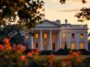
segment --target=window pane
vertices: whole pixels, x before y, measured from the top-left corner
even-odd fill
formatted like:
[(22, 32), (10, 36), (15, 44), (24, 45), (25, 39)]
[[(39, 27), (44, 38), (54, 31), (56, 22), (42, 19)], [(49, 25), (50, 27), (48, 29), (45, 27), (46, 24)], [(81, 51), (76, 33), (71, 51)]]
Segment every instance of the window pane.
[(81, 39), (84, 38), (83, 33), (81, 33), (80, 36)]
[(45, 38), (47, 38), (47, 34), (45, 32), (44, 37)]
[(75, 49), (75, 42), (72, 42), (71, 45), (71, 49)]
[(62, 38), (66, 39), (64, 38), (66, 38), (66, 34), (64, 32), (62, 35)]
[(53, 34), (52, 37), (53, 39), (56, 38), (55, 34)]
[(36, 33), (35, 36), (35, 38), (39, 38), (39, 34)]
[(80, 44), (80, 49), (84, 49), (84, 43), (82, 41)]

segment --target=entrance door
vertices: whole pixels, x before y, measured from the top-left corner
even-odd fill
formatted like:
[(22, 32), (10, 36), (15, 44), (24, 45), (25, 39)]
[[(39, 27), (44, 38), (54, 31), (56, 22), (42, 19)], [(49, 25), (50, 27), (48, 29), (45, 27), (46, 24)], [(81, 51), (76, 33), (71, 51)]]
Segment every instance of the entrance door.
[(52, 49), (55, 50), (55, 43), (52, 44)]
[(38, 43), (36, 43), (36, 48), (38, 48)]

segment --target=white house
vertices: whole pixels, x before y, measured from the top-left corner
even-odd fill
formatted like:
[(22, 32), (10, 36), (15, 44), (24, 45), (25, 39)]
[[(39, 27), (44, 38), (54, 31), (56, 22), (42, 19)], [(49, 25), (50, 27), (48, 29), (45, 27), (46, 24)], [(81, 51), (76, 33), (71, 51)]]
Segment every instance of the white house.
[(30, 36), (29, 43), (28, 47), (31, 49), (39, 48), (37, 49), (42, 50), (53, 50), (64, 49), (64, 48), (66, 44), (67, 48), (74, 49), (84, 49), (88, 50), (88, 43), (87, 39), (88, 35), (87, 34), (87, 29), (88, 31), (87, 25), (72, 25), (67, 23), (67, 21), (66, 19), (65, 24), (60, 24), (62, 23), (58, 20), (54, 21), (45, 20), (44, 22), (43, 20), (43, 23), (36, 25), (36, 26), (33, 31), (34, 32), (34, 36)]

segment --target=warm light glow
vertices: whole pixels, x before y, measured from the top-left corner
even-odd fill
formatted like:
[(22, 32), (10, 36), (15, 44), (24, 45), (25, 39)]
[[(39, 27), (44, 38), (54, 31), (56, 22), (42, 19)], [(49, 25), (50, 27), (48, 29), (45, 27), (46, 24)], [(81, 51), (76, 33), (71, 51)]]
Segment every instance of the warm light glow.
[(53, 34), (52, 37), (54, 40), (56, 38), (55, 34)]
[(80, 49), (84, 49), (84, 43), (82, 41), (80, 44)]
[(45, 38), (47, 38), (47, 34), (45, 32), (44, 37)]
[(63, 40), (64, 39), (66, 38), (66, 34), (64, 32), (62, 35)]
[(62, 49), (66, 48), (65, 47), (65, 44), (67, 43), (63, 42), (62, 45)]
[(48, 43), (44, 42), (45, 45)]
[(83, 33), (81, 33), (80, 36), (81, 39), (84, 38)]
[(36, 33), (35, 36), (35, 38), (39, 38), (39, 34)]
[(29, 35), (26, 35), (25, 38), (28, 39), (29, 37)]
[(71, 45), (71, 49), (75, 49), (76, 46), (74, 41), (73, 43), (72, 41)]

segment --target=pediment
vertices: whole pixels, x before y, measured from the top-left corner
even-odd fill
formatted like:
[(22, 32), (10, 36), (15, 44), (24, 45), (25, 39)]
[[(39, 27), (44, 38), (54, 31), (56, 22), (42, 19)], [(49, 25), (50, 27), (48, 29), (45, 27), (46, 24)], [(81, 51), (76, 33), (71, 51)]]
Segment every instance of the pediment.
[(54, 22), (53, 22), (46, 20), (41, 23), (36, 25), (36, 27), (60, 27), (60, 25)]

